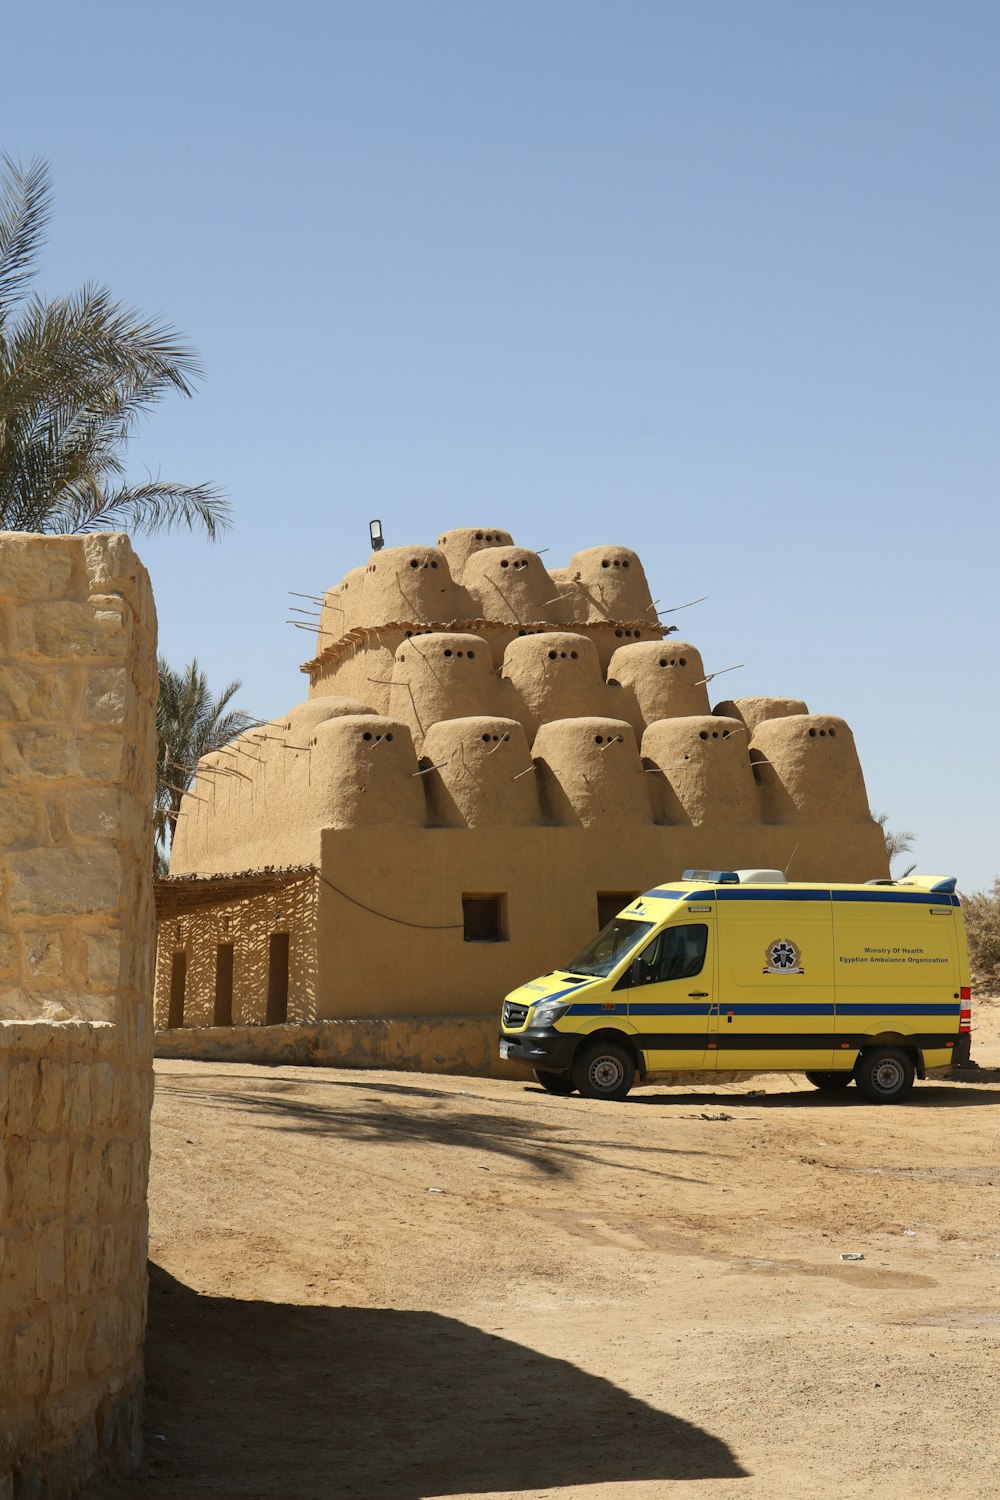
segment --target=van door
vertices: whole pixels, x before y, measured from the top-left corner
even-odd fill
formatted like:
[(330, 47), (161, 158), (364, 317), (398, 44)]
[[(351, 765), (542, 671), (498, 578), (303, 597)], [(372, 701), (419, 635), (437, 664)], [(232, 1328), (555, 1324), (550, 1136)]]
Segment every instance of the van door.
[(628, 1015), (635, 1032), (634, 1041), (644, 1054), (648, 1073), (669, 1070), (715, 1068), (715, 1051), (710, 1049), (710, 1015), (714, 1000), (715, 954), (715, 924), (707, 916), (696, 921), (674, 923), (658, 931), (633, 962), (617, 986), (628, 990)]
[(735, 887), (718, 889), (719, 988), (717, 1069), (823, 1071), (831, 1068), (834, 1051), (833, 921), (829, 890), (812, 888), (783, 891)]

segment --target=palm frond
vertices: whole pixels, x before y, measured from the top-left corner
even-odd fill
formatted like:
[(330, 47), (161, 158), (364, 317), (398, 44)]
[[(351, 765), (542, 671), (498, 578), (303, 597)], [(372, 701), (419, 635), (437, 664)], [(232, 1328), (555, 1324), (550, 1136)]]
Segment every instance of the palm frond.
[(51, 508), (45, 530), (64, 533), (85, 533), (97, 530), (126, 530), (149, 534), (186, 527), (189, 531), (200, 525), (210, 541), (231, 526), (230, 505), (222, 490), (207, 484), (190, 486), (161, 480), (150, 480), (146, 484), (134, 486), (124, 485), (106, 491), (97, 486), (79, 486), (65, 493)]
[(154, 816), (154, 827), (157, 847), (164, 852), (170, 843), (183, 796), (194, 780), (194, 768), (205, 755), (229, 742), (254, 722), (251, 716), (238, 709), (225, 710), (242, 685), (239, 680), (231, 681), (217, 696), (211, 693), (206, 676), (195, 658), (182, 669), (173, 669), (162, 656), (158, 662), (160, 689), (157, 713), (157, 786)]
[[(50, 188), (46, 164), (34, 161), (26, 170), (4, 157), (5, 174), (0, 174), (0, 528), (46, 532), (88, 531), (116, 526), (147, 533), (180, 527), (199, 529), (212, 541), (230, 525), (230, 505), (220, 490), (211, 484), (187, 485), (150, 477), (142, 484), (128, 484), (124, 458), (137, 423), (168, 393), (192, 396), (202, 372), (196, 353), (173, 327), (114, 300), (107, 288), (92, 283), (70, 295), (46, 300), (23, 296), (49, 217)], [(19, 303), (16, 318), (8, 315), (15, 300)]]
[(5, 154), (2, 158), (4, 175), (0, 182), (0, 330), (14, 304), (19, 300), (35, 269), (45, 230), (51, 218), (51, 184), (47, 164), (41, 158), (35, 158), (25, 167)]

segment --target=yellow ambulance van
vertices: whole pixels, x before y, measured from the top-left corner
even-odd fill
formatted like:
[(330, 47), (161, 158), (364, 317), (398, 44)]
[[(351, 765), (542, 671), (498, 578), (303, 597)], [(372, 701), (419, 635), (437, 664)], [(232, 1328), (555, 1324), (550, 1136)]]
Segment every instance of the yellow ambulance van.
[(539, 1083), (551, 1093), (622, 1100), (634, 1084), (669, 1079), (673, 1072), (800, 1071), (820, 1090), (856, 1086), (873, 1103), (896, 1103), (908, 1095), (914, 1079), (969, 1061), (971, 1018), (969, 959), (955, 879), (925, 875), (858, 885), (789, 883), (778, 870), (688, 871), (680, 879), (646, 892), (621, 911), (567, 967), (523, 985), (506, 996), (502, 1010), (501, 1057), (530, 1064)]

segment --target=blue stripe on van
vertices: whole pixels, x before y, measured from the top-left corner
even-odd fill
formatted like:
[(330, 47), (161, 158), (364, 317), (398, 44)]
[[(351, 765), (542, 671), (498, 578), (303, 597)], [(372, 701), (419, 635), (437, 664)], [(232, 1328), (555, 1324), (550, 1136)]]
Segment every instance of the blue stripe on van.
[[(843, 1003), (836, 1005), (832, 1002), (798, 1003), (762, 1003), (718, 1002), (721, 1015), (752, 1016), (770, 1015), (781, 1016), (808, 1016), (837, 1014), (842, 1016), (925, 1015), (959, 1016), (960, 1006), (948, 1003), (884, 1003), (875, 1000), (865, 1003)], [(566, 1014), (572, 1016), (591, 1016), (600, 1014), (685, 1016), (708, 1015), (710, 1001), (699, 1004), (657, 1002), (635, 1003), (574, 1003)]]
[[(578, 982), (566, 988), (543, 996), (539, 996), (538, 1000), (533, 1000), (527, 1003), (533, 1006), (539, 1004), (553, 1002), (569, 994), (583, 993)], [(590, 983), (583, 988), (591, 988)]]
[(833, 900), (844, 902), (873, 902), (936, 906), (956, 906), (960, 904), (956, 895), (891, 890), (884, 887), (875, 887), (869, 890), (858, 890), (848, 891), (834, 890), (832, 894)]
[(958, 1018), (960, 1011), (960, 1003), (885, 1003), (877, 999), (862, 1003), (837, 1003), (837, 1014), (854, 1016), (863, 1015), (902, 1015), (906, 1014), (923, 1015), (950, 1015)]
[(719, 1001), (719, 1012), (724, 1015), (732, 1014), (741, 1016), (760, 1015), (833, 1015), (835, 1011), (834, 1002), (798, 1003), (784, 1003), (780, 1002), (762, 1003), (730, 1003)]
[(716, 894), (718, 900), (766, 901), (829, 902), (831, 893), (828, 889), (786, 890), (748, 886), (726, 886), (717, 889)]

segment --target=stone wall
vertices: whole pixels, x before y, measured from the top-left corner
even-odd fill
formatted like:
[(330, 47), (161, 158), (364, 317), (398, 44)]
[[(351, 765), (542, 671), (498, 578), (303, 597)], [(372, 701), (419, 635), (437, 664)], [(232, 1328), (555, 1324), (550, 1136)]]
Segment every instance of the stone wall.
[(0, 538), (0, 1078), (0, 1142), (3, 1159), (0, 1198), (0, 1497), (60, 1497), (104, 1465), (127, 1471), (139, 1458), (146, 1279), (146, 1211), (152, 1042), (151, 1001), (153, 945), (151, 814), (155, 772), (155, 618), (147, 576), (125, 537), (55, 538), (2, 534)]
[(269, 999), (274, 1021), (306, 1024), (316, 1020), (316, 933), (317, 877), (310, 876), (272, 893), (162, 921), (158, 932), (156, 970), (156, 1025), (163, 1028), (264, 1025), (268, 1021)]

